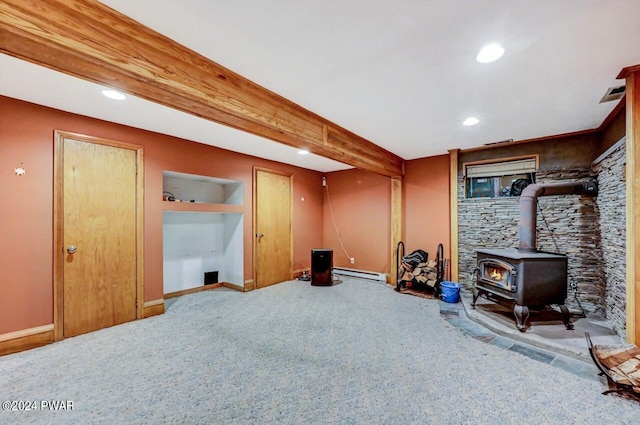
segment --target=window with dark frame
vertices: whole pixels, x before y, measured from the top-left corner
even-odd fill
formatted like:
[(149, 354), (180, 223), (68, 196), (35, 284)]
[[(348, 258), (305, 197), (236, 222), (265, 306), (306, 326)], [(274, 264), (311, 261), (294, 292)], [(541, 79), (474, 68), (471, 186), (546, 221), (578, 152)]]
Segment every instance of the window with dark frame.
[(465, 198), (493, 198), (519, 196), (524, 188), (528, 185), (535, 182), (537, 165), (537, 161), (535, 157), (513, 160), (499, 161), (488, 163), (477, 163), (465, 164)]

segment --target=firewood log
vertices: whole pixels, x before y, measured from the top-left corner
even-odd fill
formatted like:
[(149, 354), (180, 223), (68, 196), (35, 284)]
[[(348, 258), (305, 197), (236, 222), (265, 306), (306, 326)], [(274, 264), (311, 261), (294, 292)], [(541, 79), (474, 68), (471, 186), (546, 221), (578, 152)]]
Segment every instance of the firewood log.
[(415, 276), (415, 280), (421, 283), (426, 283), (428, 280), (426, 276), (424, 275), (417, 275), (419, 276)]

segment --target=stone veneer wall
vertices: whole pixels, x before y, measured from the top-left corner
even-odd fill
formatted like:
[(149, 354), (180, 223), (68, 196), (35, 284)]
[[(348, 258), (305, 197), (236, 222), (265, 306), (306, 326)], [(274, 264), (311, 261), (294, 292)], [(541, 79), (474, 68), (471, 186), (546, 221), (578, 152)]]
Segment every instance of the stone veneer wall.
[[(569, 292), (567, 302), (571, 309), (580, 308), (575, 297), (587, 312), (603, 311), (605, 291), (604, 286), (604, 274), (601, 263), (599, 220), (598, 205), (595, 198), (572, 195), (539, 197), (538, 201), (537, 228), (537, 246), (544, 251), (565, 253), (568, 257)], [(506, 248), (518, 246), (519, 197), (464, 199), (464, 180), (460, 177), (458, 181), (459, 235), (459, 282), (469, 288), (473, 283), (473, 273), (476, 267), (476, 249), (481, 248)], [(590, 169), (570, 170), (538, 171), (536, 175), (537, 183), (549, 183), (585, 180), (593, 176)], [(577, 295), (572, 289), (577, 287)]]
[(601, 247), (601, 257), (603, 261), (603, 269), (606, 286), (604, 301), (605, 316), (619, 336), (624, 339), (626, 335), (626, 267), (626, 193), (625, 170), (626, 159), (625, 144), (624, 140), (614, 146), (604, 157), (594, 165), (593, 170), (598, 174), (599, 188), (599, 195), (597, 199), (600, 215)]

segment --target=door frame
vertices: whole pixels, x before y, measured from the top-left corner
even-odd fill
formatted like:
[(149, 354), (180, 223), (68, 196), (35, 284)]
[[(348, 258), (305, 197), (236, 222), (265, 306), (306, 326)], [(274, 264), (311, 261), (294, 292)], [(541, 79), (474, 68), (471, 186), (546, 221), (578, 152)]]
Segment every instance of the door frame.
[(290, 188), (290, 208), (289, 215), (290, 219), (289, 246), (290, 250), (289, 257), (289, 279), (293, 278), (293, 251), (294, 253), (293, 244), (293, 182), (293, 173), (276, 170), (257, 166), (253, 166), (253, 202), (252, 200), (253, 216), (252, 231), (253, 237), (253, 290), (258, 289), (258, 281), (257, 276), (258, 270), (258, 249), (257, 226), (257, 216), (258, 218), (257, 201), (258, 188), (257, 181), (257, 173), (260, 171), (284, 176), (289, 178)]
[(136, 152), (136, 164), (137, 168), (136, 187), (136, 319), (143, 319), (144, 299), (144, 243), (144, 176), (143, 169), (144, 159), (142, 146), (91, 136), (70, 132), (54, 130), (54, 149), (53, 224), (54, 228), (53, 237), (53, 298), (54, 342), (64, 339), (64, 278), (63, 274), (65, 257), (64, 252), (64, 189), (63, 185), (64, 179), (64, 139), (71, 139), (87, 143), (91, 143), (132, 150)]

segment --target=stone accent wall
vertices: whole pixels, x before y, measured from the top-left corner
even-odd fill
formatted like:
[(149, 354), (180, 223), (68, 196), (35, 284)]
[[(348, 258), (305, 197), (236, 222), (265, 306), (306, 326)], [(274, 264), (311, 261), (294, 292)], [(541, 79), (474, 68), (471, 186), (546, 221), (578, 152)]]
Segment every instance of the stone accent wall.
[[(604, 275), (601, 265), (599, 219), (598, 206), (595, 198), (573, 195), (540, 197), (538, 201), (537, 228), (537, 246), (544, 251), (565, 253), (568, 257), (568, 269), (569, 287), (567, 303), (571, 309), (579, 309), (580, 305), (588, 312), (603, 311), (604, 283)], [(473, 283), (473, 273), (476, 267), (476, 250), (480, 248), (506, 248), (518, 246), (519, 197), (464, 199), (464, 183), (461, 177), (458, 182), (459, 236), (459, 282), (469, 288)], [(536, 176), (537, 183), (549, 183), (585, 180), (593, 176), (590, 169), (570, 170), (539, 171)]]
[(474, 271), (477, 265), (476, 260), (476, 250), (480, 248), (499, 248), (518, 247), (518, 217), (519, 211), (518, 198), (514, 197), (496, 198), (480, 198), (464, 199), (464, 184), (463, 179), (459, 177), (458, 186), (458, 234), (459, 256), (459, 283), (466, 287), (472, 287), (474, 280)]
[(605, 315), (611, 325), (621, 338), (626, 338), (626, 210), (626, 193), (625, 170), (626, 159), (625, 142), (618, 146), (614, 146), (612, 151), (598, 163), (594, 165), (594, 172), (598, 173), (599, 189), (599, 195), (597, 199), (600, 216), (601, 240), (601, 256), (603, 263), (603, 270), (606, 287), (604, 298), (604, 305)]

